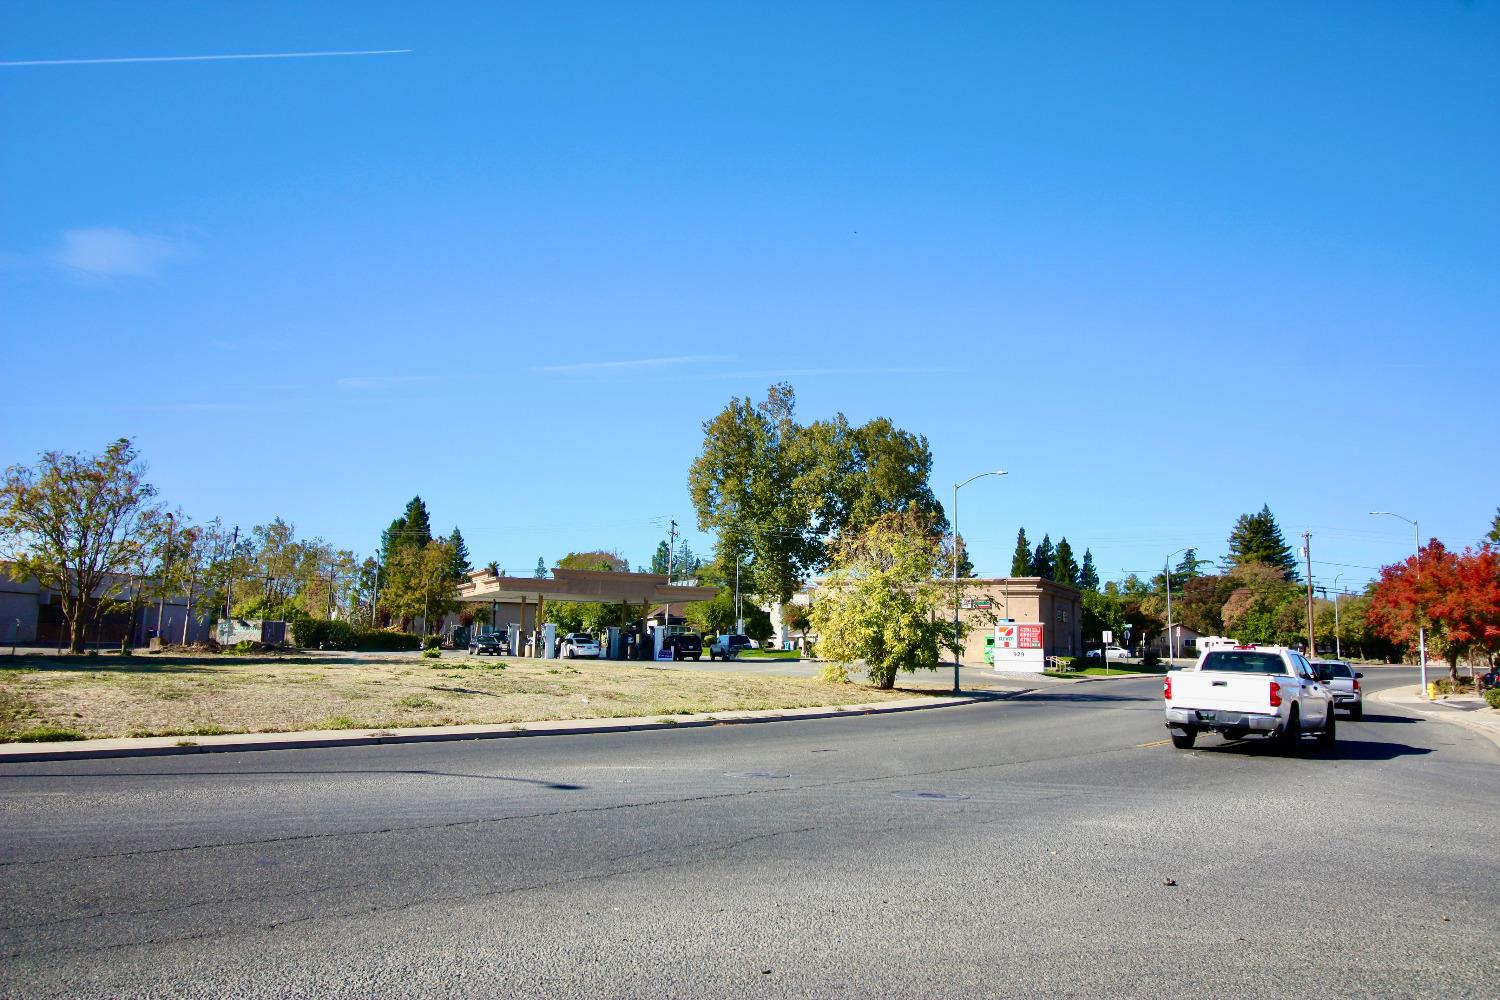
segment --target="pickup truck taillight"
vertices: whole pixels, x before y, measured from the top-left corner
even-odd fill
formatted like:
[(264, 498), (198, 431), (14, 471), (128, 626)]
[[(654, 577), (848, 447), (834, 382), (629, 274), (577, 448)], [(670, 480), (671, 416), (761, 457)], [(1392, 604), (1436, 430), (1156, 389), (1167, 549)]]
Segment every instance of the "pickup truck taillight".
[(1269, 703), (1271, 707), (1278, 707), (1282, 705), (1281, 690), (1279, 684), (1275, 681), (1271, 681), (1269, 687)]
[(1361, 689), (1361, 685), (1359, 680), (1355, 679), (1353, 682), (1353, 691), (1358, 693)]
[(1172, 696), (1171, 683), (1171, 678), (1167, 676), (1164, 680), (1163, 691), (1163, 695), (1164, 699), (1170, 700)]

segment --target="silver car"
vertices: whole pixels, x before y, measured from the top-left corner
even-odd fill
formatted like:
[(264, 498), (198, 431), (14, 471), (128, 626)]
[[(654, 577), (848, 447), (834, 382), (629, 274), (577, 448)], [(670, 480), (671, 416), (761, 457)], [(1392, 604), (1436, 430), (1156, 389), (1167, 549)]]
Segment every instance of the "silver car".
[(1347, 710), (1352, 718), (1360, 718), (1362, 714), (1362, 691), (1360, 681), (1364, 674), (1357, 671), (1347, 662), (1334, 660), (1315, 660), (1312, 664), (1320, 680), (1327, 685), (1334, 697), (1335, 708)]

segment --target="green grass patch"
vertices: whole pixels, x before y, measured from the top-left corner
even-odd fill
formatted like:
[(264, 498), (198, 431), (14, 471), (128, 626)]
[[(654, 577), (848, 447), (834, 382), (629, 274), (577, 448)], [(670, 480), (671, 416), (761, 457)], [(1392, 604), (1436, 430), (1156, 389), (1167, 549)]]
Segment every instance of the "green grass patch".
[(18, 742), (34, 743), (39, 742), (55, 742), (74, 741), (86, 739), (81, 733), (73, 729), (44, 725), (34, 727), (15, 734), (12, 738)]
[(794, 650), (747, 650), (738, 655), (739, 660), (790, 660), (795, 661), (801, 659), (801, 652)]
[(410, 694), (395, 700), (394, 705), (399, 708), (414, 710), (436, 708), (437, 704), (433, 699), (420, 695)]

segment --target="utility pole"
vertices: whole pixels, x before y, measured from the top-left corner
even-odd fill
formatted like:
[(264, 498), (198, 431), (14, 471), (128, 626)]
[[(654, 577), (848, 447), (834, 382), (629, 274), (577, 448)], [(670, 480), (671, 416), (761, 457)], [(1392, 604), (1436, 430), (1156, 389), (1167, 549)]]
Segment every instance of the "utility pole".
[(165, 645), (162, 632), (165, 590), (169, 580), (169, 573), (171, 550), (175, 525), (175, 517), (169, 512), (165, 515), (168, 523), (168, 529), (166, 541), (162, 556), (162, 563), (158, 578), (159, 595), (158, 612), (158, 619), (156, 633), (158, 645)]
[(326, 617), (330, 622), (333, 616), (334, 594), (336, 567), (331, 560), (330, 565), (329, 585)]
[(228, 557), (228, 570), (226, 576), (226, 595), (225, 616), (226, 620), (232, 620), (232, 598), (234, 559), (237, 548), (238, 526), (236, 525), (233, 530)]
[(378, 619), (378, 604), (379, 582), (381, 570), (381, 565), (376, 561), (372, 587), (371, 610), (371, 624), (370, 626), (372, 630), (379, 628)]
[(1307, 605), (1308, 627), (1308, 659), (1316, 658), (1314, 620), (1314, 588), (1310, 554), (1310, 533), (1304, 530), (1302, 552), (1305, 560), (1307, 576)]
[[(668, 579), (668, 586), (672, 585), (672, 579), (674, 566), (676, 523), (674, 518), (670, 523), (669, 536)], [(662, 636), (664, 638), (670, 625), (671, 609), (670, 597), (665, 606)]]

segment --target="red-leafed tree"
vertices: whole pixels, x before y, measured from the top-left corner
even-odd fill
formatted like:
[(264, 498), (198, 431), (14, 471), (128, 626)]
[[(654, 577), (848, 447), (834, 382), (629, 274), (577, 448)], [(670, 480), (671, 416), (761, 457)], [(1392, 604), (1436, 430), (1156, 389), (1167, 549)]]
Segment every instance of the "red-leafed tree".
[(1489, 653), (1500, 647), (1500, 556), (1488, 545), (1454, 554), (1433, 538), (1417, 555), (1401, 563), (1384, 567), (1372, 597), (1367, 619), (1372, 630), (1393, 642), (1410, 645), (1416, 641), (1418, 627), (1427, 627), (1429, 645), (1450, 663), (1450, 677), (1456, 682), (1458, 658), (1477, 648)]

